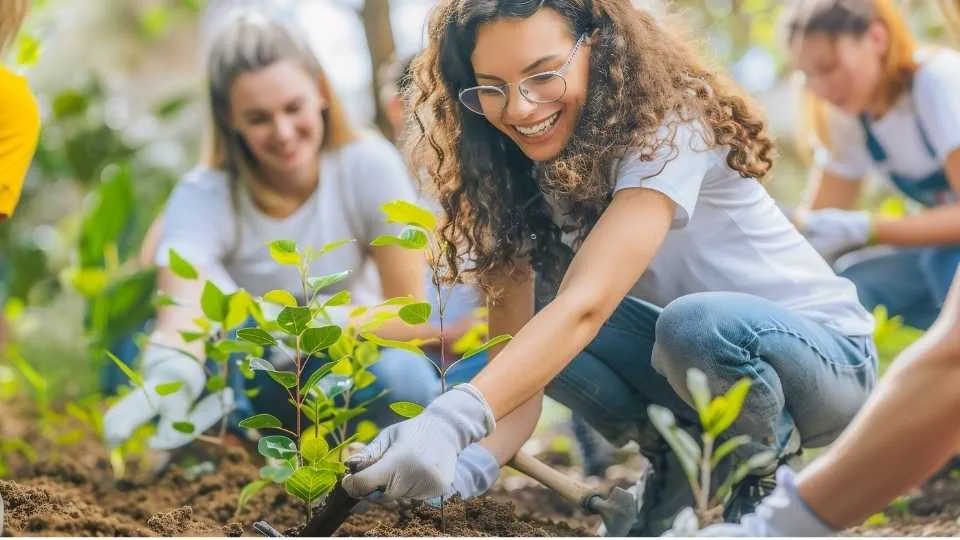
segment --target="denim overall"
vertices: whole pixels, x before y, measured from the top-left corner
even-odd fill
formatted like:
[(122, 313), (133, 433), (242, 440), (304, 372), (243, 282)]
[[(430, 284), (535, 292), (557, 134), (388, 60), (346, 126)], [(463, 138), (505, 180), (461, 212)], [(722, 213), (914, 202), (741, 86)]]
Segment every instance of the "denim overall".
[[(918, 263), (922, 275), (938, 308), (942, 306), (960, 262), (960, 244), (943, 246), (925, 247), (918, 250)], [(923, 178), (911, 178), (891, 172), (888, 173), (892, 181), (903, 194), (928, 208), (932, 208), (955, 201), (957, 196), (950, 185), (945, 169), (941, 169)], [(888, 161), (888, 154), (873, 133), (866, 115), (861, 115), (859, 119), (866, 138), (867, 148), (872, 160), (880, 167)], [(936, 152), (919, 118), (917, 118), (917, 127), (925, 147), (930, 156), (936, 158)]]

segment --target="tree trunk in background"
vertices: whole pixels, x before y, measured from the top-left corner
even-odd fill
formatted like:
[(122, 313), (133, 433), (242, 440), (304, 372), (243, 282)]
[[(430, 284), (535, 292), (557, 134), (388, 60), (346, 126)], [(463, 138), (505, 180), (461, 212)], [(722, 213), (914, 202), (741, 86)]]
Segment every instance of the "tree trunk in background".
[(393, 136), (393, 130), (386, 116), (380, 100), (380, 89), (382, 85), (380, 74), (383, 66), (392, 59), (395, 53), (395, 45), (390, 18), (390, 11), (389, 0), (365, 0), (361, 14), (373, 68), (373, 95), (375, 100), (376, 110), (375, 122), (384, 135), (392, 140)]

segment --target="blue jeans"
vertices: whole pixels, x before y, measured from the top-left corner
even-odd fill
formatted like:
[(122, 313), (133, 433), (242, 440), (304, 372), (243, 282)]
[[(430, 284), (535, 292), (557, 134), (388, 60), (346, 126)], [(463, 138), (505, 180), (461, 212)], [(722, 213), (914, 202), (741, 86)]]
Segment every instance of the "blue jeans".
[(799, 450), (799, 446), (816, 447), (830, 444), (847, 425), (865, 401), (876, 380), (876, 357), (871, 337), (847, 337), (765, 299), (741, 293), (711, 292), (688, 295), (662, 308), (628, 297), (621, 303), (591, 344), (547, 386), (547, 394), (584, 417), (610, 441), (620, 445), (634, 439), (643, 449), (658, 443), (659, 437), (647, 417), (647, 405), (656, 404), (669, 408), (685, 425), (699, 425), (686, 384), (687, 371), (693, 367), (705, 372), (713, 396), (723, 393), (744, 376), (753, 382), (741, 414), (726, 435), (747, 434), (754, 441), (738, 451), (740, 459), (763, 449), (770, 449), (785, 457)]
[(848, 278), (855, 284), (862, 304), (871, 310), (880, 305), (885, 306), (890, 316), (901, 316), (907, 325), (923, 330), (928, 329), (938, 315), (960, 260), (960, 247), (908, 248), (899, 249), (884, 246), (856, 251), (839, 259), (835, 266), (841, 276)]

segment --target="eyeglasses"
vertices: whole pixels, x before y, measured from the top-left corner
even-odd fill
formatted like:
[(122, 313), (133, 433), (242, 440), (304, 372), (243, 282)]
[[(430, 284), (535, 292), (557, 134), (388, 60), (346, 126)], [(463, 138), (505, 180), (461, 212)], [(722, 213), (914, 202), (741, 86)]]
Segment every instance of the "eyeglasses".
[[(559, 101), (565, 94), (567, 87), (565, 75), (587, 35), (581, 34), (564, 64), (557, 70), (540, 73), (529, 76), (516, 83), (519, 93), (523, 98), (532, 103), (544, 104)], [(496, 115), (501, 113), (508, 100), (508, 87), (515, 83), (506, 83), (502, 85), (481, 85), (461, 90), (459, 94), (459, 100), (470, 111), (481, 116)]]

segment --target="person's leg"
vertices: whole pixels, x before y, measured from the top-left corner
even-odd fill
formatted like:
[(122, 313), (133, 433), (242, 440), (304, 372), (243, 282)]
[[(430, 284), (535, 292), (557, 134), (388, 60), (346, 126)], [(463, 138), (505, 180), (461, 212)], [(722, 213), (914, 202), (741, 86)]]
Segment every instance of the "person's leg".
[[(740, 293), (713, 292), (689, 295), (674, 301), (664, 309), (657, 323), (653, 365), (688, 403), (693, 402), (687, 386), (687, 371), (695, 367), (705, 373), (712, 396), (724, 393), (743, 377), (753, 382), (740, 415), (729, 433), (750, 435), (752, 442), (740, 448), (734, 455), (742, 459), (762, 450), (773, 450), (782, 460), (799, 451), (799, 442), (808, 447), (825, 446), (834, 440), (859, 410), (876, 382), (876, 359), (870, 337), (850, 338), (765, 299)], [(756, 487), (744, 481), (743, 501), (732, 500), (728, 508), (728, 519), (739, 518), (739, 511), (750, 511), (762, 492), (746, 493)], [(774, 472), (772, 468), (753, 475), (754, 482)]]
[(883, 305), (891, 316), (902, 316), (906, 325), (921, 329), (927, 329), (937, 316), (941, 302), (935, 298), (922, 266), (923, 250), (917, 249), (897, 249), (886, 247), (866, 249), (846, 255), (837, 261), (835, 267), (839, 275), (849, 279), (855, 284), (862, 304), (871, 311), (878, 306)]

